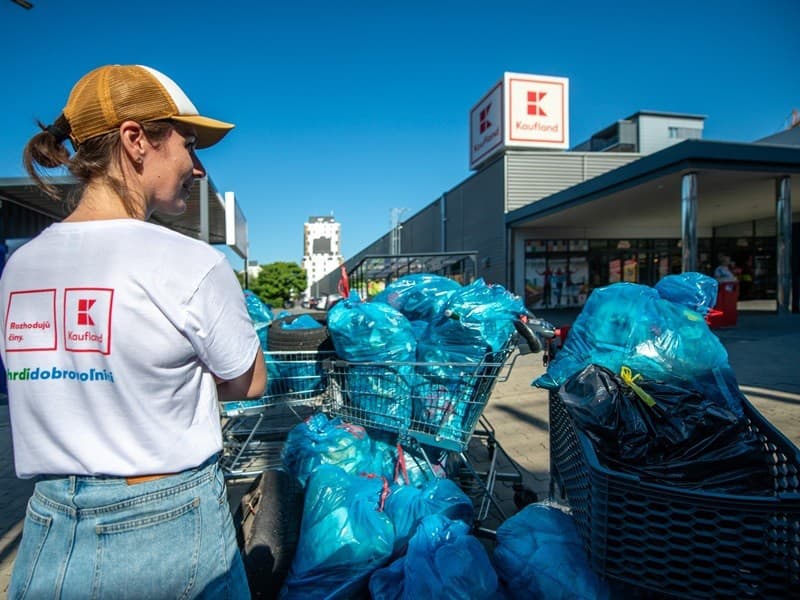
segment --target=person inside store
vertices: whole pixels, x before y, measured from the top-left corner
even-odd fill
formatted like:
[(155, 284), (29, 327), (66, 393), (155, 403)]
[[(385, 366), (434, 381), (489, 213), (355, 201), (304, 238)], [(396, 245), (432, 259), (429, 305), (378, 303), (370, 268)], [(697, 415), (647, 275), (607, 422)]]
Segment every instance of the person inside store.
[(218, 401), (260, 397), (266, 386), (265, 361), (238, 282), (224, 255), (209, 245), (148, 221), (152, 214), (177, 215), (184, 211), (195, 179), (207, 175), (195, 151), (219, 142), (234, 125), (200, 115), (180, 86), (165, 75), (147, 66), (107, 65), (87, 73), (75, 84), (59, 117), (32, 137), (23, 151), (24, 167), (43, 192), (61, 201), (45, 170), (65, 166), (80, 183), (72, 210), (63, 221), (54, 223), (11, 255), (0, 280), (2, 358), (6, 366), (15, 468), (19, 478), (36, 478), (8, 592), (10, 598), (162, 598), (173, 597), (248, 598), (249, 592), (218, 459), (222, 446)]
[(722, 254), (719, 258), (719, 262), (714, 271), (714, 278), (721, 282), (727, 282), (736, 281), (737, 279), (731, 267), (731, 258)]

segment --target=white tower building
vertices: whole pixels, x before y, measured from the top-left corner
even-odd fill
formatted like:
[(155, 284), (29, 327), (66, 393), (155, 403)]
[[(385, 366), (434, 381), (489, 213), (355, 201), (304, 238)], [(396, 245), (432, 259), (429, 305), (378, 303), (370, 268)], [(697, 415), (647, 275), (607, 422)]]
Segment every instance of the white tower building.
[(303, 267), (307, 274), (308, 287), (305, 291), (305, 297), (319, 296), (315, 286), (324, 276), (338, 268), (344, 261), (341, 251), (341, 242), (340, 237), (341, 225), (335, 221), (334, 216), (311, 216), (304, 225), (304, 248)]

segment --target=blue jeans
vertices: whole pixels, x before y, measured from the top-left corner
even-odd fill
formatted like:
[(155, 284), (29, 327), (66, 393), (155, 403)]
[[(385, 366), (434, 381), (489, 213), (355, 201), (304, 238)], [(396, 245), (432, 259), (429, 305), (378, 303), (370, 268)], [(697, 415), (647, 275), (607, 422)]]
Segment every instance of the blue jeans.
[(36, 483), (34, 493), (29, 501), (23, 533), (9, 588), (9, 599), (40, 598), (84, 599), (89, 598), (138, 599), (193, 598), (249, 598), (248, 584), (237, 544), (223, 476), (215, 456), (200, 467), (157, 480), (129, 486), (123, 478), (71, 476), (45, 479)]

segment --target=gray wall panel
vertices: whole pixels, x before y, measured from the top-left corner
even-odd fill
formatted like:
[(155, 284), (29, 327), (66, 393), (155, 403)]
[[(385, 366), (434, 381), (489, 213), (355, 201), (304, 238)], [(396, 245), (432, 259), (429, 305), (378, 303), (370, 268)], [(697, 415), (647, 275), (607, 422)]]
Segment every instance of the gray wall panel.
[(641, 155), (637, 153), (593, 153), (528, 151), (530, 152), (510, 152), (506, 153), (507, 171), (507, 197), (505, 209), (508, 212), (530, 204), (638, 159)]

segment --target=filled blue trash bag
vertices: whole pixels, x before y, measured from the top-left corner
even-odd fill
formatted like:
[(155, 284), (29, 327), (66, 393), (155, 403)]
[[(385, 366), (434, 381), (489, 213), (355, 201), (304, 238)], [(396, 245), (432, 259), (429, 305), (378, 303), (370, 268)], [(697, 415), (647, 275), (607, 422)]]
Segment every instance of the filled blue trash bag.
[(363, 472), (372, 472), (373, 456), (371, 441), (365, 429), (360, 426), (344, 423), (341, 418), (330, 419), (322, 413), (317, 413), (291, 429), (288, 434), (281, 454), (282, 462), (289, 473), (293, 475), (305, 486), (310, 475), (321, 465), (336, 465), (347, 473), (356, 474)]
[[(405, 363), (413, 363), (416, 355), (416, 340), (410, 321), (403, 315), (389, 305), (378, 302), (361, 302), (354, 293), (348, 299), (337, 303), (328, 313), (328, 327), (334, 347), (338, 356), (351, 363), (346, 374), (346, 390), (351, 407), (365, 413), (370, 422), (394, 429), (401, 429), (408, 426), (411, 416), (411, 406), (410, 397), (414, 372), (413, 366)], [(402, 364), (379, 368), (373, 365), (362, 366), (357, 363), (382, 363), (397, 362)]]
[(471, 500), (451, 479), (437, 478), (429, 481), (420, 488), (408, 485), (392, 486), (385, 503), (385, 512), (395, 527), (395, 556), (403, 551), (424, 517), (434, 514), (442, 515), (453, 521), (459, 520), (471, 526), (474, 515), (474, 508)]
[(446, 476), (446, 467), (447, 453), (440, 451), (437, 457), (435, 449), (429, 449), (424, 455), (421, 448), (406, 448), (399, 445), (397, 441), (397, 435), (384, 431), (372, 430), (370, 434), (372, 445), (373, 462), (370, 472), (382, 474), (392, 485), (404, 485), (416, 487), (422, 487), (437, 478)]
[(429, 331), (429, 341), (434, 344), (487, 347), (494, 351), (501, 350), (515, 330), (514, 321), (527, 312), (522, 300), (498, 284), (487, 285), (481, 277), (470, 284), (455, 291), (444, 304), (441, 311), (432, 319)]
[(326, 599), (363, 597), (367, 590), (369, 577), (376, 570), (389, 562), (394, 544), (394, 528), (381, 507), (385, 481), (380, 478), (370, 478), (348, 474), (335, 465), (321, 465), (308, 479), (298, 545), (290, 570), (279, 597), (285, 599)]
[(541, 504), (530, 504), (501, 524), (497, 531), (497, 543), (493, 556), (494, 567), (507, 593), (512, 599), (526, 600), (544, 597), (548, 600), (604, 600), (610, 598), (609, 588), (591, 569), (573, 518), (555, 507)]
[(495, 598), (498, 593), (498, 577), (483, 546), (474, 536), (469, 534), (469, 526), (459, 520), (454, 521), (435, 513), (423, 518), (408, 545), (407, 553), (387, 567), (377, 570), (370, 579), (369, 589), (372, 600), (439, 599), (484, 599)]
[(685, 272), (680, 274), (665, 276), (654, 286), (661, 298), (687, 307), (705, 316), (715, 305), (718, 291), (718, 284), (717, 280), (701, 273), (693, 272)]
[(308, 314), (303, 314), (290, 321), (282, 321), (280, 325), (282, 329), (290, 330), (311, 329), (317, 329), (323, 327), (321, 323)]
[(244, 294), (246, 306), (249, 315), (252, 320), (261, 344), (262, 350), (267, 351), (267, 346), (268, 328), (270, 324), (274, 319), (274, 315), (271, 308), (260, 299), (255, 293), (250, 290), (244, 290)]
[(389, 284), (383, 291), (373, 297), (372, 302), (382, 302), (391, 306), (407, 317), (410, 321), (429, 321), (440, 312), (443, 306), (452, 294), (462, 286), (453, 279), (433, 274), (421, 273), (402, 277)]
[(431, 431), (446, 439), (459, 440), (465, 435), (480, 415), (485, 403), (476, 401), (476, 391), (479, 385), (487, 380), (487, 374), (480, 365), (487, 358), (491, 359), (491, 355), (486, 354), (487, 348), (473, 345), (442, 345), (420, 340), (417, 349), (417, 363), (412, 398), (412, 413), (414, 421), (430, 427)]
[(572, 376), (590, 364), (597, 364), (619, 374), (623, 365), (645, 378), (661, 382), (682, 381), (693, 381), (710, 373), (722, 373), (728, 366), (727, 352), (717, 336), (712, 333), (702, 315), (686, 306), (663, 299), (654, 288), (631, 283), (616, 283), (593, 291), (570, 330), (563, 347), (549, 364), (546, 373), (534, 381), (534, 385), (554, 390)]

